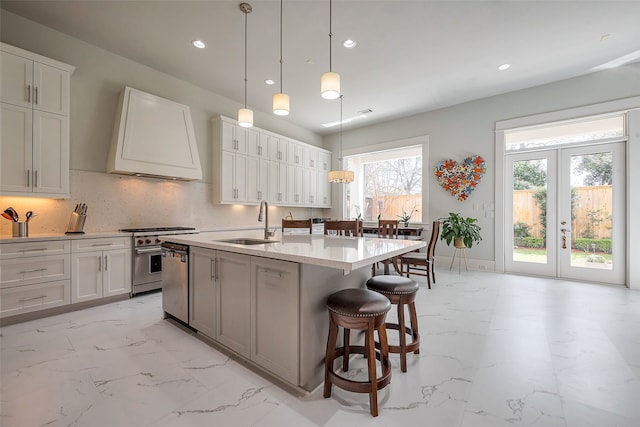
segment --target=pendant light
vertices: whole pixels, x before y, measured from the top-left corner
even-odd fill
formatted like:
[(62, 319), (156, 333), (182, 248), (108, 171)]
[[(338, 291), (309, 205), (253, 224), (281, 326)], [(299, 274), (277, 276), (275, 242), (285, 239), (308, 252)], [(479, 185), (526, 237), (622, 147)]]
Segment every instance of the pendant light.
[(337, 99), (340, 95), (340, 75), (332, 71), (332, 4), (332, 0), (330, 0), (330, 14), (329, 37), (329, 45), (330, 61), (329, 72), (324, 73), (321, 78), (321, 96), (326, 99)]
[(239, 126), (243, 127), (248, 128), (253, 126), (253, 111), (247, 108), (247, 18), (248, 14), (252, 12), (252, 6), (247, 3), (241, 3), (239, 6), (240, 10), (245, 14), (245, 25), (244, 60), (244, 108), (240, 108), (238, 112), (238, 122)]
[[(334, 183), (339, 183), (346, 184), (350, 183), (354, 181), (354, 172), (347, 170), (333, 170), (328, 172), (328, 178), (329, 182)], [(344, 166), (343, 165), (342, 150), (342, 132), (343, 110), (343, 95), (340, 95), (340, 119), (339, 142), (339, 156), (338, 162), (340, 167)]]
[(290, 106), (289, 100), (289, 96), (283, 93), (283, 74), (282, 70), (283, 66), (283, 20), (283, 0), (280, 0), (280, 93), (275, 94), (273, 97), (273, 114), (284, 116), (289, 114)]

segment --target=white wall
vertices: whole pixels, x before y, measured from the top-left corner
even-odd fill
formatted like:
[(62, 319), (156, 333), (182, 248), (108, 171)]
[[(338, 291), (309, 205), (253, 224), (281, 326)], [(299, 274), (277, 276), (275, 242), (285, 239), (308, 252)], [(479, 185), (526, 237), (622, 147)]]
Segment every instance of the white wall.
[[(478, 218), (484, 241), (467, 251), (469, 258), (494, 261), (494, 240), (495, 224), (491, 212), (482, 210), (483, 205), (495, 203), (495, 180), (501, 178), (495, 176), (494, 128), (497, 121), (598, 103), (640, 95), (640, 62), (610, 70), (457, 105), (442, 109), (352, 130), (343, 130), (343, 150), (347, 151), (359, 147), (424, 135), (428, 135), (430, 164), (423, 172), (425, 194), (423, 198), (426, 204), (423, 217), (425, 223), (446, 215), (451, 211), (460, 212), (464, 215)], [(459, 202), (440, 187), (433, 175), (433, 168), (439, 160), (451, 158), (459, 161), (472, 154), (480, 154), (486, 162), (488, 172), (467, 201)], [(337, 152), (338, 138), (335, 134), (324, 139), (325, 147)], [(438, 253), (451, 256), (454, 250), (439, 242)], [(334, 191), (334, 208), (340, 198), (338, 191)], [(640, 212), (631, 212), (631, 217), (638, 216)], [(337, 210), (331, 216), (338, 216)]]
[[(218, 183), (217, 171), (212, 170), (212, 143), (211, 118), (220, 114), (235, 118), (240, 104), (176, 78), (145, 66), (6, 11), (0, 12), (0, 41), (73, 65), (77, 68), (71, 79), (70, 141), (71, 199), (55, 201), (45, 199), (0, 197), (0, 206), (12, 206), (24, 215), (25, 210), (36, 210), (39, 215), (30, 222), (30, 234), (65, 232), (70, 214), (77, 202), (87, 202), (91, 207), (85, 228), (89, 231), (107, 231), (130, 226), (194, 225), (202, 228), (258, 225), (257, 220), (257, 208), (213, 204), (211, 195), (212, 183)], [(119, 94), (126, 85), (188, 105), (190, 105), (203, 173), (203, 182), (181, 183), (170, 186), (160, 180), (106, 175), (107, 155), (111, 140)], [(270, 114), (256, 111), (254, 117), (256, 126), (314, 145), (322, 146), (322, 139), (319, 135)], [(319, 209), (291, 209), (296, 217), (327, 216)], [(274, 208), (271, 217), (275, 225), (290, 210)], [(3, 220), (0, 224), (0, 234), (11, 234), (10, 222)], [(126, 191), (114, 192), (109, 188), (114, 182)]]

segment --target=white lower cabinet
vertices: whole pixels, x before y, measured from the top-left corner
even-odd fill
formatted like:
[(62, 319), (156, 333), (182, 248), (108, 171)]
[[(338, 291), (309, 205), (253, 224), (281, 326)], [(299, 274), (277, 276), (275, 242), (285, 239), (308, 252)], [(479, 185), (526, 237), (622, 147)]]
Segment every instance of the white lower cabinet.
[(215, 255), (216, 251), (209, 249), (195, 247), (191, 247), (189, 254), (189, 324), (200, 332), (212, 339), (216, 339), (216, 332), (217, 324), (216, 320), (218, 312), (216, 307), (218, 299), (216, 290), (215, 279)]
[(251, 277), (250, 270), (250, 256), (222, 251), (216, 251), (215, 278), (218, 285), (219, 297), (218, 311), (219, 315), (217, 330), (217, 340), (227, 347), (248, 358), (250, 354), (250, 284)]
[(292, 384), (298, 385), (299, 380), (299, 275), (298, 264), (222, 251), (190, 247), (190, 324), (193, 328)]
[(131, 267), (130, 240), (127, 236), (120, 238), (86, 239), (73, 241), (71, 261), (72, 265), (71, 302), (74, 303), (127, 293), (131, 292)]
[(297, 263), (256, 257), (251, 257), (251, 360), (294, 385), (299, 383), (299, 267)]
[(40, 310), (65, 305), (70, 303), (70, 247), (69, 240), (44, 242), (26, 242), (2, 244), (0, 248), (0, 299), (0, 317), (6, 317)]

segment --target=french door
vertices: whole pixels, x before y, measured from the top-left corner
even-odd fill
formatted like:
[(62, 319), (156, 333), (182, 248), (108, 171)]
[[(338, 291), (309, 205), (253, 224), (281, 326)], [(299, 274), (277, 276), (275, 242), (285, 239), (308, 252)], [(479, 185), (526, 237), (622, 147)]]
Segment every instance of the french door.
[(505, 270), (509, 272), (617, 284), (625, 284), (625, 160), (624, 143), (605, 143), (576, 147), (547, 149), (539, 151), (506, 155), (505, 170)]

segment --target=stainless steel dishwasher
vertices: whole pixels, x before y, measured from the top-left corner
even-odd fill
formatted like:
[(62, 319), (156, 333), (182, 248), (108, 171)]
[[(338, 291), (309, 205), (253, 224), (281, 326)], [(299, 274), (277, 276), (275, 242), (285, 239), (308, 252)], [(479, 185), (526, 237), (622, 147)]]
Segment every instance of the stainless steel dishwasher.
[(189, 246), (170, 242), (161, 243), (163, 262), (162, 287), (162, 303), (165, 316), (169, 315), (187, 324), (189, 320), (189, 308), (188, 304), (189, 296), (189, 282), (188, 278), (189, 272), (188, 263), (189, 253)]

